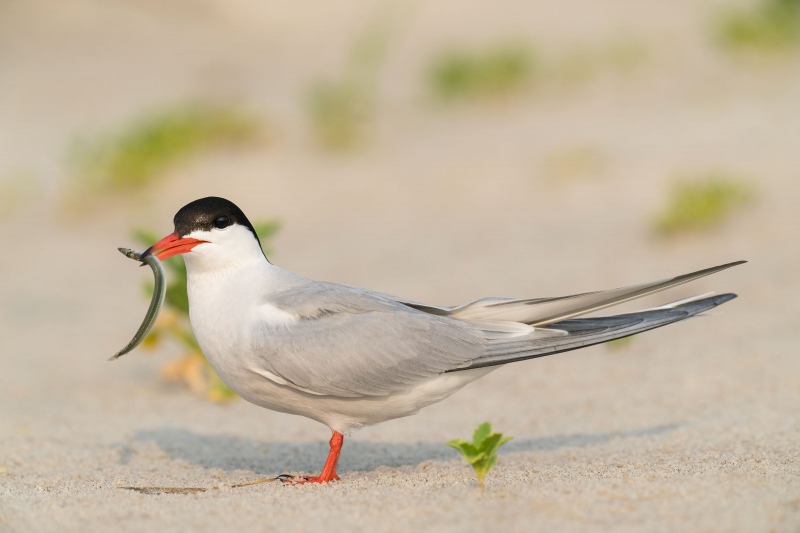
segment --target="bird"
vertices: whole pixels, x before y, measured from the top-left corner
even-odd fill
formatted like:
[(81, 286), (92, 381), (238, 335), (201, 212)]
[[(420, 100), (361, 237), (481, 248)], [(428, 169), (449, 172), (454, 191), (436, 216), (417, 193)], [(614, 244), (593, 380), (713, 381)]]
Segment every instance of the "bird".
[(235, 393), (251, 403), (275, 411), (307, 417), (325, 425), (332, 431), (329, 454), (319, 476), (278, 476), (288, 483), (326, 483), (339, 479), (336, 469), (344, 438), (357, 429), (417, 413), (422, 408), (445, 399), (469, 383), (506, 364), (577, 349), (643, 332), (694, 316), (735, 298), (736, 294), (700, 295), (642, 311), (592, 318), (577, 317), (697, 279), (746, 262), (738, 261), (667, 279), (615, 289), (551, 298), (488, 297), (458, 306), (434, 306), (367, 289), (310, 279), (273, 265), (265, 255), (253, 225), (239, 207), (222, 197), (206, 197), (188, 203), (174, 215), (174, 231), (148, 248), (142, 256), (152, 255), (161, 260), (181, 254), (185, 260), (190, 323), (198, 343), (214, 371)]

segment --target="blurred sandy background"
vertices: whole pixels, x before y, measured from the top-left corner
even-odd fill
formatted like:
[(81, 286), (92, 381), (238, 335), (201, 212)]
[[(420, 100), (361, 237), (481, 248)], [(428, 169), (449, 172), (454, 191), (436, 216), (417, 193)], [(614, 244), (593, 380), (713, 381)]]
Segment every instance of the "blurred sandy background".
[[(752, 52), (731, 51), (714, 36), (720, 15), (738, 4), (723, 1), (403, 2), (342, 2), (0, 0), (0, 235), (4, 254), (0, 296), (0, 531), (240, 531), (337, 529), (477, 531), (797, 531), (800, 526), (800, 361), (798, 353), (800, 150), (800, 55), (795, 44)], [(159, 368), (182, 352), (178, 345), (135, 351), (113, 364), (105, 360), (129, 339), (148, 305), (140, 285), (151, 276), (114, 251), (117, 246), (138, 246), (131, 232), (141, 228), (167, 235), (176, 209), (207, 194), (229, 197), (253, 219), (278, 219), (282, 227), (271, 242), (273, 263), (310, 277), (367, 287), (435, 304), (451, 305), (488, 295), (531, 297), (570, 294), (659, 279), (743, 258), (751, 263), (623, 308), (641, 307), (708, 291), (735, 292), (741, 296), (708, 316), (647, 333), (616, 349), (601, 346), (505, 367), (419, 415), (367, 429), (346, 440), (339, 469), (343, 481), (323, 487), (258, 486), (234, 489), (229, 485), (263, 476), (320, 470), (327, 450), (328, 429), (311, 421), (260, 409), (240, 401), (218, 404), (159, 378)], [(87, 185), (75, 160), (80, 147), (116, 138), (148, 116), (193, 102), (242, 108), (260, 129), (256, 139), (234, 146), (205, 146), (159, 171), (149, 183), (118, 189)], [(436, 96), (430, 70), (451, 50), (479, 53), (510, 43), (522, 50), (528, 73), (519, 84), (446, 102)], [(722, 175), (748, 189), (748, 200), (711, 228), (662, 236), (653, 227), (677, 180)], [(314, 88), (363, 75), (355, 137), (343, 145), (321, 136), (310, 99)], [(481, 497), (468, 466), (443, 441), (466, 436), (485, 419), (516, 439), (505, 447)], [(205, 493), (150, 495), (124, 490), (123, 486), (198, 487)], [(372, 45), (378, 52), (372, 64), (357, 57)]]

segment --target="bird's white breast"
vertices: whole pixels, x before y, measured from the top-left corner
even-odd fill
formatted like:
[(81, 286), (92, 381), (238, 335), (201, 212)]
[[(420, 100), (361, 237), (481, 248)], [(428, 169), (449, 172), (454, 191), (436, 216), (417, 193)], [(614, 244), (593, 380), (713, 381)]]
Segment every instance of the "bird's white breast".
[(212, 366), (228, 384), (232, 384), (234, 380), (225, 380), (225, 375), (240, 374), (245, 352), (253, 343), (253, 336), (268, 330), (283, 329), (298, 319), (293, 315), (269, 303), (268, 297), (281, 283), (281, 277), (287, 273), (263, 261), (232, 270), (188, 276), (187, 285), (190, 307), (190, 319), (196, 338)]

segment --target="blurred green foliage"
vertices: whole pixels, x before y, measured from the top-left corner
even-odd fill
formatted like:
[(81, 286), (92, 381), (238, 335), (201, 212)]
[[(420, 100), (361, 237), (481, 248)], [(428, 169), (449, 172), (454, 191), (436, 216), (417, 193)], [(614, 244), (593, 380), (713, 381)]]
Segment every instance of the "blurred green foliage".
[(629, 35), (621, 35), (609, 40), (582, 46), (574, 46), (559, 52), (552, 57), (541, 56), (531, 47), (522, 43), (512, 43), (499, 45), (480, 51), (455, 49), (440, 55), (428, 69), (426, 81), (430, 92), (437, 101), (449, 103), (504, 100), (533, 88), (539, 90), (550, 87), (557, 91), (585, 83), (605, 73), (628, 74), (640, 66), (648, 56), (647, 48), (641, 40)]
[(720, 16), (718, 32), (722, 43), (733, 49), (772, 51), (781, 49), (800, 44), (800, 0), (762, 0), (750, 9), (731, 9)]
[(315, 136), (317, 141), (322, 147), (334, 151), (344, 151), (354, 147), (364, 139), (366, 126), (371, 116), (373, 103), (371, 96), (364, 88), (348, 80), (343, 82), (321, 81), (317, 82), (309, 92), (308, 101), (308, 111)]
[[(220, 379), (207, 362), (193, 334), (189, 320), (189, 307), (187, 289), (187, 275), (185, 263), (181, 258), (174, 256), (163, 261), (169, 276), (163, 308), (160, 316), (150, 333), (143, 342), (143, 347), (152, 349), (156, 347), (164, 340), (168, 339), (183, 347), (187, 352), (181, 359), (168, 363), (162, 370), (162, 377), (171, 380), (185, 382), (193, 391), (203, 394), (212, 401), (226, 401), (237, 396)], [(257, 222), (253, 224), (265, 254), (271, 253), (268, 243), (281, 227), (277, 220)], [(145, 230), (136, 230), (133, 237), (144, 246), (149, 246), (161, 239), (156, 233)], [(149, 300), (154, 289), (151, 282), (144, 285), (144, 292)]]
[(376, 26), (357, 39), (351, 50), (343, 74), (336, 79), (320, 79), (313, 84), (308, 92), (305, 104), (312, 131), (318, 144), (324, 148), (333, 151), (345, 151), (356, 147), (366, 139), (368, 127), (374, 112), (376, 101), (376, 89), (378, 73), (385, 57), (389, 39), (389, 30)]
[(485, 477), (498, 460), (497, 451), (503, 444), (513, 439), (513, 437), (505, 437), (500, 433), (493, 432), (490, 423), (486, 422), (479, 425), (474, 432), (472, 442), (461, 439), (449, 440), (446, 444), (458, 450), (464, 458), (473, 468), (482, 491), (485, 491)]
[(607, 348), (613, 350), (627, 349), (632, 343), (634, 339), (634, 336), (627, 336), (609, 341), (604, 343)]
[(585, 83), (607, 72), (624, 75), (632, 72), (643, 64), (649, 55), (646, 45), (638, 38), (628, 35), (621, 35), (609, 40), (586, 45), (579, 45), (568, 48), (559, 58), (552, 61), (547, 69), (546, 76), (558, 82), (563, 86), (572, 86)]
[(661, 235), (672, 235), (681, 233), (708, 229), (721, 223), (739, 208), (750, 202), (754, 195), (751, 187), (739, 180), (718, 173), (687, 180), (680, 180), (673, 185), (667, 205), (654, 219), (654, 230)]
[(493, 99), (505, 97), (524, 89), (532, 79), (537, 67), (537, 62), (530, 48), (521, 44), (505, 44), (483, 51), (454, 50), (444, 54), (435, 60), (428, 73), (428, 84), (432, 93), (438, 100), (448, 102), (475, 99)]
[(77, 145), (73, 157), (75, 164), (74, 174), (82, 184), (96, 191), (130, 191), (144, 187), (152, 183), (174, 164), (200, 151), (213, 147), (238, 144), (255, 138), (259, 132), (258, 122), (253, 116), (231, 107), (197, 104), (192, 104), (172, 108), (143, 117), (115, 136)]

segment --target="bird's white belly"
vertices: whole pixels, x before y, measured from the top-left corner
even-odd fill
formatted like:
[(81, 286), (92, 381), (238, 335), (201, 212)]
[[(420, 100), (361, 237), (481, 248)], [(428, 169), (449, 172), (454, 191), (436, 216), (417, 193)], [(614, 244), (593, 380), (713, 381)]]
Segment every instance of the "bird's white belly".
[(422, 408), (442, 400), (469, 383), (498, 368), (490, 367), (443, 374), (419, 383), (406, 390), (385, 396), (368, 396), (345, 398), (326, 395), (317, 395), (298, 390), (292, 386), (279, 384), (269, 373), (250, 368), (245, 364), (235, 364), (230, 357), (217, 357), (209, 351), (209, 361), (222, 380), (244, 399), (252, 403), (275, 411), (304, 416), (323, 423), (333, 430), (347, 435), (354, 430), (388, 420), (415, 414)]

